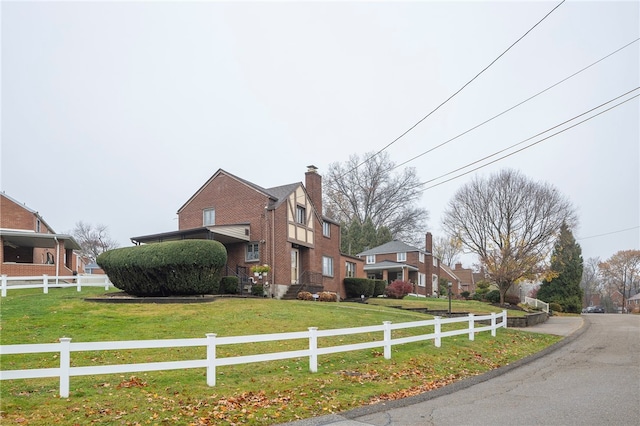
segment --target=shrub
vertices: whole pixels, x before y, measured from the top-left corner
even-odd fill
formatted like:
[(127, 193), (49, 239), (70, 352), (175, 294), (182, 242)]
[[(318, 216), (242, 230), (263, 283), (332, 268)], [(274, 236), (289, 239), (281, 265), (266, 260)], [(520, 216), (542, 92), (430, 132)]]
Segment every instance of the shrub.
[(504, 302), (512, 305), (516, 305), (516, 306), (520, 303), (520, 299), (518, 296), (514, 295), (507, 294), (504, 298)]
[(303, 300), (308, 301), (313, 300), (313, 296), (310, 292), (306, 291), (302, 291), (297, 294), (297, 299), (299, 300)]
[(373, 298), (384, 294), (385, 290), (387, 286), (387, 282), (386, 280), (382, 280), (374, 279), (376, 280), (372, 280), (374, 284)]
[(469, 298), (470, 294), (470, 292), (468, 291), (464, 291), (460, 293), (461, 296), (466, 299)]
[(319, 301), (324, 302), (337, 302), (338, 298), (336, 293), (323, 291), (318, 294), (319, 298)]
[(251, 288), (251, 294), (254, 296), (258, 296), (263, 297), (264, 295), (264, 286), (261, 284), (253, 284)]
[(362, 294), (366, 297), (371, 297), (374, 293), (375, 288), (375, 284), (373, 280), (362, 278), (345, 278), (344, 281), (345, 291), (348, 298), (360, 298)]
[(557, 303), (553, 302), (549, 304), (550, 311), (551, 310), (557, 312), (563, 312), (563, 309), (561, 305)]
[(238, 294), (239, 285), (239, 281), (238, 277), (234, 276), (226, 276), (221, 278), (219, 289), (219, 294)]
[(103, 253), (97, 257), (97, 262), (109, 277), (114, 286), (132, 295), (141, 296), (154, 296), (187, 295), (214, 293), (218, 291), (221, 273), (227, 261), (227, 253), (225, 247), (219, 242), (211, 240), (182, 240), (114, 249)]
[(500, 301), (500, 294), (499, 290), (492, 290), (485, 294), (485, 300), (491, 303), (499, 303)]
[(385, 290), (385, 295), (390, 298), (397, 299), (401, 299), (413, 291), (413, 285), (407, 282), (399, 280), (396, 280), (389, 285)]

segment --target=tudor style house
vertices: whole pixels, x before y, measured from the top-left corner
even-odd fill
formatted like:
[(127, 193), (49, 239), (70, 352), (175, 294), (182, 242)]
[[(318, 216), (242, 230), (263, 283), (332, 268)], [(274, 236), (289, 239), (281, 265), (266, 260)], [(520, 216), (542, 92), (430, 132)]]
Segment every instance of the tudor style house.
[(46, 275), (53, 276), (69, 276), (79, 272), (83, 272), (83, 263), (80, 256), (73, 252), (81, 248), (71, 235), (55, 233), (38, 212), (8, 196), (4, 193), (0, 193), (0, 273), (12, 277), (25, 277)]
[[(345, 297), (343, 280), (344, 276), (362, 274), (362, 263), (360, 259), (343, 256), (340, 252), (340, 224), (322, 215), (322, 179), (315, 166), (308, 166), (304, 184), (299, 182), (271, 188), (263, 188), (221, 169), (215, 172), (178, 210), (178, 231), (130, 238), (134, 244), (141, 244), (182, 239), (211, 239), (219, 241), (226, 247), (228, 255), (226, 275), (237, 275), (242, 283), (253, 282), (263, 284), (268, 295), (277, 298), (293, 298), (300, 290), (317, 291), (331, 291)], [(251, 266), (267, 264), (270, 271), (255, 278), (251, 272)]]

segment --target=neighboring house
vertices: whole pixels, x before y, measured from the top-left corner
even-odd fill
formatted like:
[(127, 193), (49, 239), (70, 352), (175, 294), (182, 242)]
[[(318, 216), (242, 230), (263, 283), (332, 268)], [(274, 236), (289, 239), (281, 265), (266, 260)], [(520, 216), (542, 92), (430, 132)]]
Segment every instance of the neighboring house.
[[(249, 280), (264, 284), (270, 297), (295, 297), (300, 290), (317, 291), (333, 291), (345, 297), (342, 271), (347, 269), (347, 263), (357, 275), (360, 260), (340, 254), (340, 227), (338, 223), (322, 215), (322, 179), (315, 166), (308, 166), (304, 184), (300, 182), (271, 188), (264, 188), (220, 169), (197, 190), (178, 210), (178, 231), (130, 238), (134, 244), (140, 244), (183, 239), (210, 239), (219, 241), (227, 248), (228, 257), (226, 275), (237, 275), (244, 284)], [(265, 278), (253, 278), (250, 266), (266, 264), (272, 268)]]
[(627, 308), (626, 312), (631, 312), (636, 313), (640, 312), (640, 293), (637, 294), (627, 299)]
[[(462, 280), (457, 276), (457, 273), (444, 263), (441, 263), (440, 268), (440, 274), (439, 278), (446, 280), (446, 282), (451, 284), (451, 291), (452, 295), (456, 296), (460, 296), (460, 292), (464, 291), (462, 284)], [(443, 297), (449, 294), (442, 294)]]
[(39, 213), (3, 193), (0, 193), (0, 239), (2, 243), (0, 251), (0, 273), (12, 277), (40, 276), (46, 274), (50, 276), (69, 276), (79, 272), (84, 272), (82, 259), (73, 251), (81, 248), (71, 235), (58, 234), (46, 223)]
[(475, 293), (476, 291), (475, 275), (472, 269), (463, 268), (461, 263), (456, 263), (453, 271), (456, 276), (460, 279), (460, 284), (461, 288), (460, 293), (467, 291), (471, 295)]
[(438, 283), (441, 272), (441, 263), (432, 253), (432, 233), (426, 233), (426, 250), (424, 250), (397, 240), (392, 241), (362, 252), (356, 255), (365, 261), (364, 270), (368, 278), (381, 279), (390, 283), (396, 280), (411, 282), (414, 286), (414, 293), (425, 296), (431, 296), (438, 291)]

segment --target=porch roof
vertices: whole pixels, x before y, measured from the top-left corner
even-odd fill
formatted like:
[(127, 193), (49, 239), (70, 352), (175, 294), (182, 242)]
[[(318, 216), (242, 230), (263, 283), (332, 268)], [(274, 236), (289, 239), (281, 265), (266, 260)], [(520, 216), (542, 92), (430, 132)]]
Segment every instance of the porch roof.
[(393, 270), (398, 270), (407, 269), (411, 271), (418, 271), (420, 270), (416, 267), (408, 264), (390, 261), (384, 261), (373, 264), (364, 265), (364, 271), (370, 271)]
[(182, 240), (187, 239), (206, 239), (219, 241), (223, 244), (229, 244), (246, 242), (250, 242), (250, 226), (247, 222), (242, 224), (226, 225), (219, 225), (181, 230), (148, 235), (131, 238), (131, 242), (135, 244), (145, 244), (158, 242)]
[(0, 236), (4, 240), (4, 245), (22, 247), (52, 248), (56, 248), (56, 241), (63, 242), (66, 248), (77, 250), (81, 249), (80, 245), (74, 240), (72, 236), (65, 234), (55, 234), (37, 233), (32, 231), (0, 229)]

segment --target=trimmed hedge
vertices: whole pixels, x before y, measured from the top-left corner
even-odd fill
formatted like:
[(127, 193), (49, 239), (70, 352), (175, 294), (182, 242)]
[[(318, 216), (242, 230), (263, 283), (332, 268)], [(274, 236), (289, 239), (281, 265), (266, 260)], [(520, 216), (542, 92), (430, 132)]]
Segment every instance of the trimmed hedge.
[(363, 295), (366, 297), (370, 297), (374, 295), (375, 285), (374, 280), (363, 278), (345, 278), (344, 281), (345, 290), (347, 298), (359, 298)]
[(160, 296), (208, 294), (218, 292), (221, 274), (227, 260), (226, 248), (219, 242), (211, 240), (182, 240), (114, 249), (103, 253), (97, 257), (97, 263), (109, 277), (114, 286), (134, 296)]
[(374, 283), (374, 290), (373, 297), (376, 297), (384, 294), (385, 290), (387, 286), (387, 281), (385, 280), (380, 280), (376, 279), (371, 281), (375, 282)]
[(225, 276), (221, 278), (218, 292), (221, 294), (238, 294), (239, 286), (239, 278), (235, 276)]

